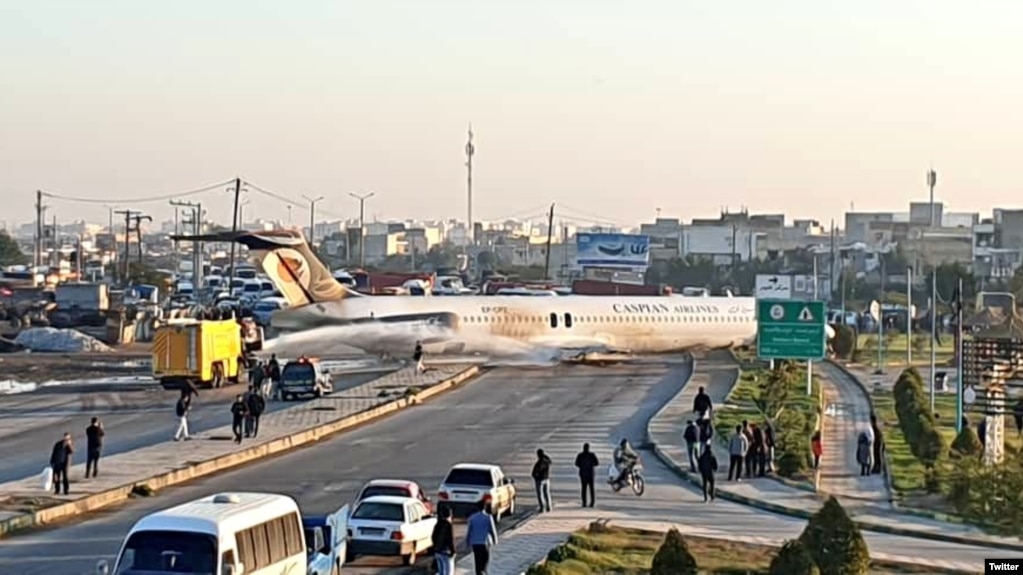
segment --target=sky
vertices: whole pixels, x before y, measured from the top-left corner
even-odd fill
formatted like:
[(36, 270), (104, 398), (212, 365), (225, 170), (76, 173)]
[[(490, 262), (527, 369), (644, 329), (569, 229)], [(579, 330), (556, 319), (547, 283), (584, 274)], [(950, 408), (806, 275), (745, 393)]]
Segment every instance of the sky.
[[(332, 0), (274, 1), (0, 0), (0, 190), (4, 222), (30, 221), (35, 190), (98, 201), (86, 203), (50, 198), (45, 202), (59, 219), (105, 220), (108, 207), (141, 209), (159, 218), (172, 214), (166, 200), (128, 203), (240, 178), (295, 200), (295, 223), (308, 219), (303, 196), (326, 198), (316, 207), (324, 218), (359, 214), (350, 192), (377, 194), (366, 202), (367, 218), (466, 218), (465, 143), (470, 122), (474, 132), (474, 215), (478, 220), (539, 215), (554, 201), (557, 215), (625, 225), (662, 217), (714, 217), (724, 208), (840, 222), (844, 211), (905, 211), (910, 200), (926, 199), (925, 173), (932, 165), (939, 173), (937, 197), (955, 212), (1019, 206), (1015, 169), (1023, 147), (1023, 34), (1023, 3), (1007, 1), (661, 0)], [(285, 218), (286, 204), (249, 189), (245, 217)], [(230, 218), (230, 193), (222, 186), (194, 197), (224, 221)]]

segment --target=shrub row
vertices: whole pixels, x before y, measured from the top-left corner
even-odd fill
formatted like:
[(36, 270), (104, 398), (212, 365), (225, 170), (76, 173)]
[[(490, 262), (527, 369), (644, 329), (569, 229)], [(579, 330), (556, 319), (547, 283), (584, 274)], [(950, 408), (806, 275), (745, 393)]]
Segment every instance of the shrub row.
[(965, 520), (975, 524), (982, 525), (999, 534), (1019, 537), (1023, 532), (1023, 466), (1018, 457), (1007, 457), (1001, 464), (985, 465), (979, 458), (971, 457), (963, 460), (951, 468), (946, 479), (948, 501)]
[(935, 467), (946, 449), (944, 438), (938, 430), (935, 422), (934, 415), (929, 409), (920, 374), (913, 367), (901, 373), (893, 389), (896, 413), (900, 428), (913, 454), (927, 469), (927, 488), (932, 491), (937, 490)]

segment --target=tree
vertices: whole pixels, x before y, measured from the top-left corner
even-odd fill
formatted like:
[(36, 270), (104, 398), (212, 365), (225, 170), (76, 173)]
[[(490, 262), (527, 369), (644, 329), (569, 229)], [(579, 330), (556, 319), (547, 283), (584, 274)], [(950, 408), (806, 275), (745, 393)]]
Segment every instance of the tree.
[(841, 358), (851, 359), (856, 348), (857, 338), (857, 332), (853, 327), (843, 324), (835, 325), (836, 333), (832, 346), (836, 355)]
[(650, 575), (697, 575), (698, 571), (695, 559), (688, 549), (683, 537), (677, 529), (673, 528), (667, 533), (664, 541), (656, 553), (653, 560)]
[(10, 236), (6, 230), (0, 231), (0, 266), (25, 265), (29, 263), (29, 259), (27, 255), (23, 253), (15, 240)]
[(817, 513), (812, 516), (800, 537), (800, 542), (813, 558), (822, 575), (864, 575), (869, 572), (870, 560), (866, 544), (859, 530), (834, 496), (831, 496)]
[(818, 575), (820, 572), (812, 557), (798, 539), (786, 541), (770, 563), (769, 570), (769, 575)]

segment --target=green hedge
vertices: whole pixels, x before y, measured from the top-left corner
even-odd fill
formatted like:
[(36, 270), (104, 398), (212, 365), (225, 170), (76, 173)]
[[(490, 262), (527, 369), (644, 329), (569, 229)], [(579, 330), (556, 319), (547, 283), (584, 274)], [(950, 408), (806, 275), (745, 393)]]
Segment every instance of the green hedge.
[(896, 413), (900, 427), (913, 454), (928, 470), (928, 486), (932, 491), (938, 489), (935, 474), (935, 467), (946, 450), (945, 441), (935, 422), (934, 415), (929, 409), (921, 376), (913, 367), (901, 373), (893, 389)]

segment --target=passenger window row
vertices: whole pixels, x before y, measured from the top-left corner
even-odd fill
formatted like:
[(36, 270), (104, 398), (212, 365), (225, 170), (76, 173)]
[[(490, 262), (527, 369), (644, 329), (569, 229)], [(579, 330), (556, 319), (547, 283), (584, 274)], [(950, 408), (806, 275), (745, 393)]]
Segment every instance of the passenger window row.
[[(609, 316), (578, 316), (574, 318), (571, 313), (565, 313), (564, 318), (564, 324), (566, 328), (571, 328), (574, 321), (578, 323), (597, 324), (634, 323), (662, 324), (667, 323), (750, 323), (754, 321), (753, 317), (735, 315), (723, 316), (688, 316), (666, 315), (649, 316), (635, 315)], [(463, 316), (462, 320), (467, 323), (474, 324), (534, 324), (545, 323), (542, 316), (498, 315), (494, 316)], [(559, 327), (559, 314), (551, 313), (549, 319), (550, 327)]]
[(236, 537), (239, 559), (244, 566), (246, 573), (262, 569), (295, 555), (305, 553), (301, 523), (297, 514), (292, 513), (236, 533)]

